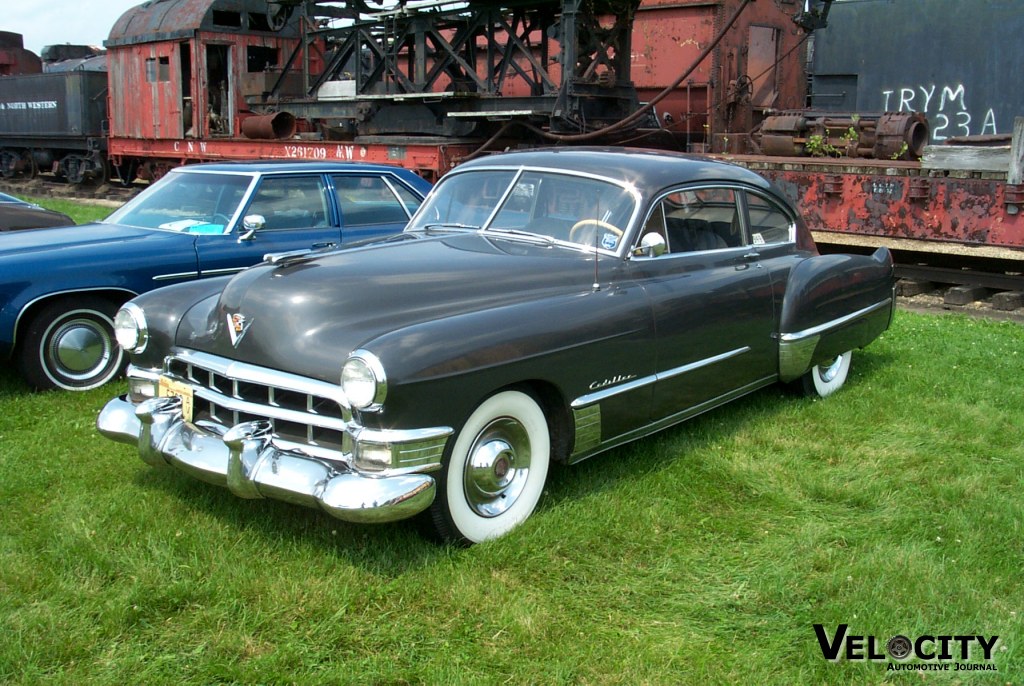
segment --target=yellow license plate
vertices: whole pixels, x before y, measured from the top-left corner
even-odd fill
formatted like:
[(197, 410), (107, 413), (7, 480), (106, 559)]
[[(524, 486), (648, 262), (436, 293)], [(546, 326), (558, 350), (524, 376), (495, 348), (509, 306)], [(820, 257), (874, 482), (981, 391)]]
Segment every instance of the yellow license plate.
[(192, 387), (187, 384), (162, 376), (159, 378), (158, 395), (161, 397), (177, 397), (181, 399), (182, 403), (182, 414), (185, 421), (191, 422), (193, 418), (193, 392)]

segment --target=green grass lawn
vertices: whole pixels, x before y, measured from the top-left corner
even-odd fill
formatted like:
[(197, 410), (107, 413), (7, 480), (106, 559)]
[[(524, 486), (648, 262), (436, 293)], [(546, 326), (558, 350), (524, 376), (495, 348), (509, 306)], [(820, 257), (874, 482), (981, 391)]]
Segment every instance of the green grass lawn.
[[(0, 375), (0, 682), (72, 684), (350, 683), (817, 684), (1022, 683), (1024, 631), (1024, 328), (1019, 324), (899, 313), (891, 331), (856, 356), (846, 389), (826, 400), (810, 401), (770, 388), (671, 430), (553, 473), (538, 512), (511, 536), (471, 548), (446, 547), (422, 540), (410, 524), (351, 526), (314, 511), (271, 501), (244, 501), (173, 471), (147, 468), (131, 448), (104, 440), (94, 430), (95, 413), (120, 385), (81, 394), (30, 394), (10, 372)], [(885, 641), (893, 635), (998, 635), (992, 672), (892, 672), (885, 662), (825, 661), (812, 626), (817, 623)], [(969, 663), (984, 664), (976, 648)]]
[(82, 224), (97, 221), (105, 218), (116, 209), (108, 204), (94, 203), (88, 203), (78, 200), (73, 200), (45, 197), (36, 197), (14, 194), (18, 197), (46, 208), (66, 214), (72, 218), (76, 224)]

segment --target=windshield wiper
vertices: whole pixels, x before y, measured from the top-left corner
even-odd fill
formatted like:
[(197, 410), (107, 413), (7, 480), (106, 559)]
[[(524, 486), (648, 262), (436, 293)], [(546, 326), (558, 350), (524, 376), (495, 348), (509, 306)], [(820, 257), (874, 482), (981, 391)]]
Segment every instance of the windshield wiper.
[(522, 230), (502, 228), (488, 228), (486, 231), (487, 234), (499, 234), (504, 237), (523, 239), (532, 242), (541, 243), (547, 245), (554, 245), (555, 239), (549, 236)]

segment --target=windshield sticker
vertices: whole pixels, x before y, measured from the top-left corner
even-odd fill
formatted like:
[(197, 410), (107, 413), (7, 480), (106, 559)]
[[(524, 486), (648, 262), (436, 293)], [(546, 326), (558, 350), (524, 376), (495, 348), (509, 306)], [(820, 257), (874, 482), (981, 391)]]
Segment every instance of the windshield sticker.
[(604, 233), (601, 240), (601, 245), (604, 249), (611, 250), (615, 250), (617, 246), (619, 238), (616, 234), (610, 233)]

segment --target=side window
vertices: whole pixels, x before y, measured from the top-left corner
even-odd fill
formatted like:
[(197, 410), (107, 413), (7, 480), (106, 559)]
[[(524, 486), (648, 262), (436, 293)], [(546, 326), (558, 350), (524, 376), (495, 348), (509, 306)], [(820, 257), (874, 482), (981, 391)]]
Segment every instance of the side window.
[(752, 244), (757, 245), (795, 241), (795, 226), (786, 212), (773, 203), (762, 197), (748, 192), (747, 198)]
[(313, 177), (265, 177), (256, 192), (246, 214), (259, 214), (265, 218), (264, 230), (278, 230), (329, 226), (324, 184), (320, 176)]
[[(342, 223), (346, 226), (358, 226), (376, 224), (402, 224), (408, 221), (410, 215), (408, 209), (410, 200), (398, 197), (391, 187), (382, 177), (376, 176), (338, 175), (332, 177), (337, 199), (342, 215)], [(418, 206), (420, 200), (416, 199), (413, 209)], [(410, 192), (406, 191), (410, 197), (415, 197)]]
[(667, 246), (667, 253), (674, 254), (722, 249), (741, 246), (744, 242), (737, 209), (736, 192), (728, 188), (700, 188), (669, 193), (659, 200), (646, 223), (645, 232), (655, 232), (664, 236)]

